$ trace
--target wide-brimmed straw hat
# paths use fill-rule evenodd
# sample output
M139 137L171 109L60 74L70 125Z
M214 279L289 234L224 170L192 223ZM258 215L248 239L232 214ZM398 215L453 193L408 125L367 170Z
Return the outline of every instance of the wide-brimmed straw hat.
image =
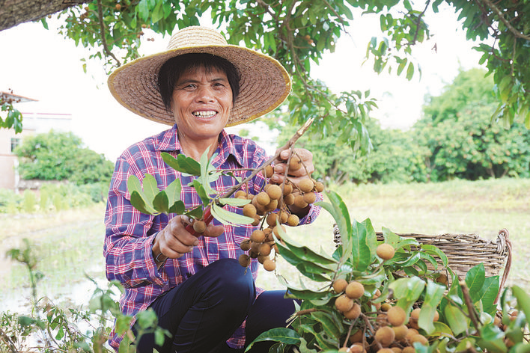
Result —
M235 66L241 76L240 85L240 93L235 102L228 121L227 126L233 126L253 120L273 110L283 102L290 92L291 88L291 80L285 68L276 60L268 56L247 48L228 44L222 35L213 29L199 26L192 26L178 31L171 37L167 50L163 52L140 58L119 68L109 76L108 83L111 92L118 102L131 111L145 118L158 122L170 125L175 123L173 115L167 111L158 89L158 74L161 67L168 59L181 55L191 53L208 53L227 59Z

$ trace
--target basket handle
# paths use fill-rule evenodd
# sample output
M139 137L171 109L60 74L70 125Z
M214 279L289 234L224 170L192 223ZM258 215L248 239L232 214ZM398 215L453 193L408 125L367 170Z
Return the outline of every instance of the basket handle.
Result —
M493 304L497 304L500 297L503 289L511 268L512 258L512 244L509 238L509 234L508 230L504 228L500 230L497 242L498 244L498 252L503 253L506 249L508 252L507 261L503 275L499 286L499 290L496 298Z

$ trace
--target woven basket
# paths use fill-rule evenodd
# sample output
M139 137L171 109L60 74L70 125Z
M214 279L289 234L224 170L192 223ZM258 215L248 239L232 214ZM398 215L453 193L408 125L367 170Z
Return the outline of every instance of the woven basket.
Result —
M484 264L486 275L488 277L499 275L502 269L505 269L500 282L499 294L501 293L510 270L511 264L511 251L512 247L509 237L509 232L505 229L500 230L496 241L486 240L475 234L448 234L436 235L414 234L416 233L402 234L396 233L397 235L408 238L414 238L421 244L430 244L435 246L445 253L448 259L448 265L459 277L463 279L471 268L481 263ZM333 231L334 235L334 241L338 247L341 243L340 234L336 224ZM384 240L382 232L376 232L379 241ZM436 259L440 264L442 260Z

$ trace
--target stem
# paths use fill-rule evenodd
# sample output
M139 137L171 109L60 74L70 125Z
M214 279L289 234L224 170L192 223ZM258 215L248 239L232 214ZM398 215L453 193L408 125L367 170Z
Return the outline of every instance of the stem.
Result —
M351 333L352 330L355 325L359 319L359 317L357 317L351 324L349 328L348 333L344 342L343 347L347 347L347 343L349 340Z
M482 325L479 318L478 318L474 307L469 294L469 290L466 285L465 281L460 281L459 284L462 290L466 305L468 307L469 315L476 329L479 330L479 324Z
M9 347L11 353L19 353L14 344L8 335L0 328L0 337Z
M122 66L120 62L116 57L109 49L106 41L105 34L105 28L104 24L103 17L102 5L101 0L97 0L98 14L100 27L102 43L104 48L104 50L107 56L111 56L117 63L117 67L118 67Z
M308 129L314 120L314 118L312 118L306 122L289 140L284 146L277 150L273 157L266 161L263 165L252 172L251 175L246 178L238 184L234 186L221 196L223 198L228 198L233 194L244 184L254 177L268 165L272 164L279 156L281 152L292 147L296 142Z
M428 8L429 5L431 0L428 0L425 7L423 11L418 17L416 25L416 30L412 44L413 45L415 44L419 33L419 29L421 24L421 19L424 14Z
M511 24L504 16L502 12L496 7L494 3L489 0L482 0L486 5L490 7L495 14L499 17L500 21L504 23L510 32L512 32L515 36L516 37L528 40L530 41L530 36L521 33L514 28Z

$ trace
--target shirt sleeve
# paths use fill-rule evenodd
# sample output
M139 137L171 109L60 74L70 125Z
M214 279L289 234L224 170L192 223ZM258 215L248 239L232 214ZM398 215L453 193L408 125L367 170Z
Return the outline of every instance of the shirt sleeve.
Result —
M140 180L144 179L139 170L132 166L121 156L117 162L110 185L105 218L106 234L104 248L104 255L106 259L106 273L108 280L117 280L126 288L137 287L152 284L163 286L165 282L157 268L152 252L152 244L157 233L152 228L154 216L144 214L135 209L130 202L130 196L127 191L127 178L134 173Z

